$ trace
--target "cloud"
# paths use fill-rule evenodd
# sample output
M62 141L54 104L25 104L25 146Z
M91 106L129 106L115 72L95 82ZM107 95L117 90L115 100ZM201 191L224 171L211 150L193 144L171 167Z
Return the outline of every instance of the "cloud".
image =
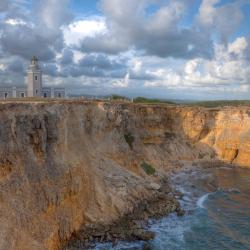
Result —
M244 57L245 53L250 46L245 37L240 37L227 45L221 44L217 44L215 47L215 57L211 60L201 58L197 58L186 61L183 65L181 70L166 69L162 68L151 71L151 74L155 75L155 79L151 81L146 81L144 87L160 87L180 89L192 89L201 90L205 88L224 91L232 89L234 93L238 87L239 92L247 91L248 89L247 85L250 85L250 64L246 57Z
M196 95L221 92L237 94L249 92L250 76L250 39L242 28L240 38L237 32L244 18L242 7L249 5L249 1L243 0L236 1L208 0L197 1L191 0L99 0L100 13L91 15L73 13L70 7L70 0L41 0L35 1L25 0L16 0L10 1L0 0L0 84L18 85L24 83L25 70L28 65L30 58L34 55L38 56L44 75L44 83L69 87L68 91L72 93L105 94L113 93L135 95L152 95L165 97L176 91L180 96L196 93ZM198 4L198 11L193 13L193 4Z
M9 63L11 64L9 64L7 69L13 73L18 74L20 74L24 75L25 73L25 68L23 62L20 58L18 58L14 59L14 60Z
M0 39L1 44L3 49L7 52L12 55L17 55L22 57L26 59L31 59L32 55L36 55L42 60L50 60L54 58L55 54L53 50L53 43L51 39L47 39L42 36L35 30L27 26L22 26L21 28L15 25L5 25L2 29L3 34Z
M84 56L79 62L79 65L85 67L95 67L100 68L104 70L108 70L117 69L124 67L124 65L119 62L115 60L110 59L108 56L101 54L92 54Z
M54 77L58 76L58 68L56 64L54 63L45 63L40 65L42 70L45 75L53 76Z
M26 25L27 24L24 20L20 19L8 19L4 22L7 24L16 26L14 25Z
M6 11L9 7L9 1L7 0L1 0L0 3L0 12Z
M67 48L66 47L63 51L60 61L61 64L64 65L72 64L73 63L74 55L73 51L71 49Z
M241 8L246 2L241 0L237 1L230 2L223 5L218 6L221 2L221 0L203 0L200 6L199 11L197 18L198 23L201 27L201 30L206 30L212 32L217 31L219 35L221 40L225 43L227 42L229 37L233 34L240 24L244 17Z
M70 76L75 77L85 76L92 77L109 77L114 78L124 76L124 72L127 68L123 61L117 59L113 59L106 55L102 54L87 54L82 57L79 61L73 63L72 51L64 51L61 61L64 60L60 67L60 73L61 77L66 77ZM65 59L65 54L69 53L71 58ZM71 62L68 61L71 60Z
M233 43L229 44L228 49L228 53L229 51L230 55L240 58L244 58L248 56L247 47L249 50L249 45L247 39L244 37L238 37Z
M65 25L69 24L73 19L73 14L70 12L69 7L70 0L38 0L35 9L37 14L37 18L36 22L42 27L46 28L47 32L54 31L55 31Z
M106 23L104 18L100 17L91 17L91 19L88 19L75 21L69 25L64 27L63 30L65 41L65 43L69 46L80 46L81 41L86 38L90 37L94 37L99 34L105 34L107 31Z
M130 75L131 74L127 73L124 78L124 79L116 81L114 81L112 85L115 87L121 88L125 88L129 86L130 76Z
M101 0L101 7L106 18L106 25L108 30L103 34L99 34L93 37L87 37L82 42L81 49L85 52L100 52L114 54L126 51L132 48L143 51L148 55L156 55L160 57L191 58L196 56L209 57L212 51L212 42L206 35L192 28L187 29L181 28L179 24L183 17L186 8L185 1L168 1L170 2L156 0L154 1L145 0L135 1L129 0L125 2L121 0ZM157 4L157 10L149 14L146 9L152 4Z
M27 60L33 56L31 55L37 55L41 60L48 61L54 59L57 52L62 50L64 46L63 34L61 28L63 25L67 25L70 21L72 17L67 8L69 1L67 0L48 0L44 1L36 1L33 9L26 9L26 17L23 13L24 3L16 1L12 3L11 10L9 11L5 21L0 23L0 33L1 31L0 42L1 46L5 53L22 57ZM34 12L38 14L33 15Z

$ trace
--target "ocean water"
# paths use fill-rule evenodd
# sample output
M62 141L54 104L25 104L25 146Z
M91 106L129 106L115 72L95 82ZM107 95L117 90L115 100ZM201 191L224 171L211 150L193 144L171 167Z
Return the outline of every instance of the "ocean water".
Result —
M176 176L173 181L176 188L183 192L184 196L180 201L186 211L186 215L180 218L173 214L153 224L150 228L156 232L156 237L151 243L152 249L163 250L199 250L203 249L224 250L234 249L245 250L250 249L250 170L235 168L220 168L216 169L211 169L187 171Z
M156 233L155 239L149 243L152 250L234 250L250 250L250 170L237 168L216 168L218 169L187 170L174 176L172 182L176 189L182 192L183 196L180 200L182 207L186 210L186 214L182 217L177 217L174 213L158 221L152 221L149 228ZM97 246L97 249L102 250L106 249L127 250L139 249L143 242L137 242L127 243L121 242L113 249L110 244Z

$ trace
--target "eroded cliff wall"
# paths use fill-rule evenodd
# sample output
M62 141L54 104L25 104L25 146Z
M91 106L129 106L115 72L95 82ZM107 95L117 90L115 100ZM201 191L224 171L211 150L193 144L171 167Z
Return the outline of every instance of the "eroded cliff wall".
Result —
M69 102L11 103L0 104L0 249L59 249L69 237L83 225L96 222L107 223L116 219L124 213L130 211L138 201L149 197L154 192L151 184L156 182L170 170L176 168L186 162L201 161L219 159L242 166L250 166L250 109L246 107L215 109L208 109L195 107L151 106L112 103L68 101ZM141 167L143 163L148 163L156 169L156 174L150 177Z

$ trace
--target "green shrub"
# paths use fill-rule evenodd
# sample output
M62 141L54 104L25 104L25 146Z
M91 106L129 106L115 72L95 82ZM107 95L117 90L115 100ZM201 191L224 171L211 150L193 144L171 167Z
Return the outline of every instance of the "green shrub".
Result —
M243 106L241 105L249 106L250 104L250 100L215 100L211 101L203 101L191 102L183 103L190 106L199 106L211 108L221 107L228 106Z
M141 166L145 172L149 175L154 175L156 171L155 168L148 164L149 163L143 162L141 165Z
M157 99L153 99L142 97L138 97L133 100L135 102L133 103L138 103L153 104L175 104L174 102L166 100Z
M112 95L111 96L111 100L129 100L129 98L128 97L114 94Z
M133 148L134 136L130 133L124 135L125 140L129 146L132 151Z

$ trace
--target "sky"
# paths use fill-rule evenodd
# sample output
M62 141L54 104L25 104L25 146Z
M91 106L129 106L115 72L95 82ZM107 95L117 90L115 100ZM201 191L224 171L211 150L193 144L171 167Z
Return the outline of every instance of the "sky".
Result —
M114 94L125 95L130 97L143 96L151 98L208 100L213 99L250 99L250 0L0 0L0 86L18 86L26 83L26 70L33 55L38 56L43 73L43 81L45 86L66 87L68 94L87 95L105 95Z

